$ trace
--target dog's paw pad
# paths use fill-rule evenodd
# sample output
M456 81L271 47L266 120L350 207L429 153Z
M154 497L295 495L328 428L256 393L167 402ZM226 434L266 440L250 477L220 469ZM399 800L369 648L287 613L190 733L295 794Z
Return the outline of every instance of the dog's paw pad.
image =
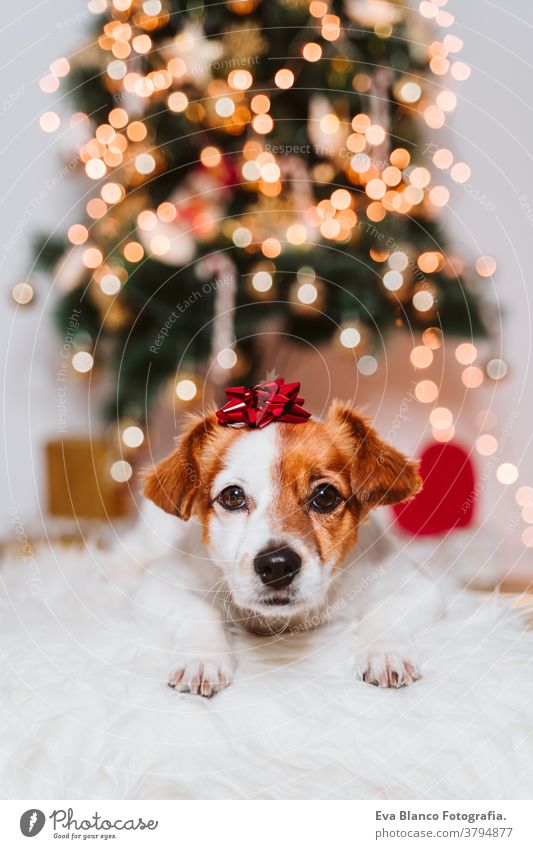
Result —
M420 679L421 673L413 662L394 652L383 653L379 652L370 652L365 663L361 667L360 678L367 683L381 688L400 688L411 684Z
M210 697L224 689L232 682L231 666L227 663L216 660L209 660L199 659L185 662L172 673L169 680L169 686L180 692L189 693L206 697Z

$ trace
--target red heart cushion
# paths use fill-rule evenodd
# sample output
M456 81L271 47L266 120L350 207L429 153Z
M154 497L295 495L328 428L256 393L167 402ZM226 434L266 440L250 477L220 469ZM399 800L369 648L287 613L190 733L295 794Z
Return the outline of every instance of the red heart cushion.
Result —
M398 525L405 531L417 536L442 534L452 529L466 527L473 521L476 496L474 468L469 456L463 448L451 442L442 443L436 442L428 446L422 453L420 468L420 473L424 483L423 488L410 502L393 506Z

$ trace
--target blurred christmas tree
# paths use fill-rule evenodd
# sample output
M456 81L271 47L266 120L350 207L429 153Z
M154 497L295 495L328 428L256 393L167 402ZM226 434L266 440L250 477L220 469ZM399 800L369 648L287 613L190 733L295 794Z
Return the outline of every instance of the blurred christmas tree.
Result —
M214 382L233 383L254 369L253 335L267 322L314 343L333 338L357 354L371 351L373 337L390 327L409 326L432 346L441 331L470 337L484 332L478 299L464 278L462 261L446 254L436 216L450 194L438 181L438 169L449 170L451 153L425 143L426 128L440 129L455 104L455 95L441 86L442 73L465 79L468 67L453 57L461 43L453 34L435 42L432 17L443 27L454 21L439 2L422 2L414 12L401 0L230 0L210 4L171 0L90 0L89 9L98 15L95 40L73 60L53 63L47 85L53 92L60 76L67 76L79 110L70 121L91 188L84 222L71 225L65 246L47 238L40 248L40 261L54 269L62 294L58 317L63 332L76 307L78 347L87 350L79 365L85 372L98 362L114 376L108 416L143 421L146 401L170 381L182 400L194 398L206 369ZM460 162L452 179L468 180L469 168ZM42 123L57 124L53 113L47 113Z

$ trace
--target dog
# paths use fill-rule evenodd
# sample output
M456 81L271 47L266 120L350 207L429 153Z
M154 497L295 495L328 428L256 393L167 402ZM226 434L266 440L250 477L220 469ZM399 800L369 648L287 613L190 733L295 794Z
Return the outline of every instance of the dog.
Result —
M214 412L193 420L182 435L175 450L147 472L143 494L164 511L192 527L184 546L191 592L187 623L181 623L180 652L184 657L168 682L177 690L210 697L231 684L235 670L225 619L259 633L269 634L315 627L333 614L347 574L356 575L358 588L353 601L358 636L354 648L354 678L379 687L398 688L412 684L422 675L413 651L413 638L444 611L437 584L369 520L369 514L378 506L396 504L412 498L422 487L417 464L383 441L366 419L342 402L333 402L325 421L309 420L302 423L275 422L263 428L223 427ZM170 595L166 602L169 614L172 604Z

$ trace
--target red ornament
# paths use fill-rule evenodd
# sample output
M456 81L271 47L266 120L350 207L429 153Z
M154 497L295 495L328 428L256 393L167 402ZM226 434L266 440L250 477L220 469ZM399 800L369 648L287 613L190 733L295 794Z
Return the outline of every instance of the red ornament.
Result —
M312 415L300 405L305 401L299 394L300 382L285 384L282 378L278 379L250 387L242 386L224 389L229 400L221 409L216 412L219 423L223 425L239 425L251 428L262 428L274 421L294 423L303 423Z
M421 457L420 474L424 483L422 490L410 501L393 507L398 525L404 530L416 536L425 536L445 533L453 529L466 527L472 523L475 511L476 497L475 477L473 464L467 452L457 444L448 443L433 443L424 450Z

